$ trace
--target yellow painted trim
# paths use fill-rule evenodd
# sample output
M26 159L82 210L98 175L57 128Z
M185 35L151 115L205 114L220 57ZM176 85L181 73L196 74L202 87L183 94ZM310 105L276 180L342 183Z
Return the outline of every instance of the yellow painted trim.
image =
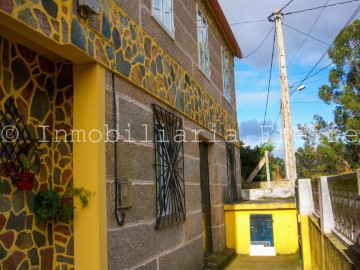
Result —
M274 209L272 210L281 209L296 209L296 205L295 202L268 202L264 203L246 203L230 204L224 205L224 210L226 211L247 210L255 210Z
M76 206L74 220L74 235L75 263L74 267L78 270L107 269L107 227L106 204L106 180L105 147L104 138L99 143L89 142L74 142L74 149L73 153L74 165L74 186L83 186L96 193L86 208L82 209L78 202ZM87 64L85 65L74 65L73 71L74 77L74 112L73 129L83 129L87 135L91 130L96 129L105 134L105 68L97 64Z
M310 238L309 227L309 220L308 216L298 216L300 219L301 225L300 229L301 229L302 245L302 249L303 269L306 270L310 270L312 269L311 264L311 256L310 241L309 236Z

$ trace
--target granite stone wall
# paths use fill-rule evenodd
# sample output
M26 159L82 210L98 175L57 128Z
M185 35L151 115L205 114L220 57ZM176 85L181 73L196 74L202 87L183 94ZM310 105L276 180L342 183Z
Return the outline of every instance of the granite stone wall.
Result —
M106 143L107 195L108 243L108 264L110 269L201 269L203 261L202 207L201 202L200 169L200 159L199 142L194 142L195 138L193 130L203 129L200 125L180 115L175 111L149 95L146 95L124 80L107 71L106 76L106 122L110 129L115 128L119 131L120 139L117 144L118 158L118 180L129 180L133 186L133 191L134 204L132 208L124 209L125 217L125 223L122 227L118 225L115 216L115 143ZM182 118L187 142L184 143L184 168L186 215L186 221L168 228L155 230L156 214L156 185L153 129L154 129L151 103L155 103ZM204 130L200 135L202 140L209 141L209 162L213 252L222 252L226 248L225 237L224 204L228 202L228 190L225 140L212 132ZM236 152L237 168L239 173L239 152L237 148ZM116 122L114 118L115 107L118 113Z
M54 129L70 130L72 126L73 87L72 82L72 65L68 63L55 63L21 45L0 36L0 109L4 108L10 97L14 98L15 104L19 109L32 137L36 139L45 139L50 142L41 144L41 168L35 179L33 190L29 191L18 191L7 174L5 168L1 166L0 223L0 269L7 270L22 269L71 269L73 265L74 252L73 243L73 223L52 222L36 225L33 210L33 200L36 192L52 189L63 191L67 185L72 184L72 147L70 143L61 142L65 136L59 136L60 142L56 143L53 139ZM39 126L45 126L45 138L43 138L44 129ZM2 7L7 2L1 2Z
M174 59L172 51L168 52L167 46L160 46L158 41L148 34L117 4L122 1L100 0L100 15L90 16L86 19L82 19L77 12L77 1L64 0L60 2L51 0L27 1L3 0L0 4L0 15L10 17L25 24L29 27L61 45L72 45L84 52L123 78L135 85L140 89L154 96L184 115L209 129L215 129L218 134L226 136L229 129L237 130L237 124L234 106L235 96L233 95L232 103L233 109L224 109L228 106L222 98L218 101L218 97L214 97L209 87L203 86L199 83L194 74L190 73L184 64ZM197 3L207 17L212 31L218 43L225 47L231 59L230 50L218 25L203 1L197 1ZM196 40L196 24L191 22L192 38ZM134 6L140 5L135 1L129 1ZM149 19L149 15L147 15L144 19ZM220 69L216 72L220 76ZM196 14L195 8L192 12ZM193 48L195 54L197 49ZM222 84L217 81L218 86ZM178 4L180 0L174 2ZM221 51L217 52L221 55Z

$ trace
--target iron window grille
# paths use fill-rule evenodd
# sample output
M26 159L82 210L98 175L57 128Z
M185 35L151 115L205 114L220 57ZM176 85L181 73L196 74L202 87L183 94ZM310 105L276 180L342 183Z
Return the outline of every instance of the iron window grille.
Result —
M152 104L154 115L154 132L155 154L156 186L156 199L157 209L156 228L163 228L185 221L186 217L185 195L184 172L184 152L183 143L181 140L177 141L176 136L182 135L182 119L154 104Z
M14 173L18 172L20 166L18 158L16 153L17 153L22 149L24 145L32 141L34 141L31 136L28 130L25 122L22 115L19 110L16 106L13 97L9 97L6 101L3 108L0 111L0 156L1 164L0 169L1 171L1 175L5 175L13 177Z
M235 202L237 199L237 193L236 174L236 163L235 152L235 148L234 144L227 142L226 143L227 163L228 186L228 191L229 203Z

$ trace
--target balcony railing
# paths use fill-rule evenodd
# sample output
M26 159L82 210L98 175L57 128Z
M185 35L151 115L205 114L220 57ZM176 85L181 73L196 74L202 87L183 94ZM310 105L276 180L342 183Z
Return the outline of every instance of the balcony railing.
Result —
M360 180L358 177L359 173L351 173L342 175L327 177L332 211L335 231L343 235L349 240L354 243L360 246Z

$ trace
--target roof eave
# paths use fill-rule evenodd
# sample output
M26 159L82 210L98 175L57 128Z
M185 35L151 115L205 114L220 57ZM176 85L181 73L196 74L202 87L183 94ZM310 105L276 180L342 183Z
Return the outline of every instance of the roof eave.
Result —
M234 35L228 22L219 3L218 4L218 0L207 0L206 2L209 6L215 17L218 21L218 23L223 31L224 34L227 39L227 41L232 49L235 56L239 58L243 58L243 55Z

